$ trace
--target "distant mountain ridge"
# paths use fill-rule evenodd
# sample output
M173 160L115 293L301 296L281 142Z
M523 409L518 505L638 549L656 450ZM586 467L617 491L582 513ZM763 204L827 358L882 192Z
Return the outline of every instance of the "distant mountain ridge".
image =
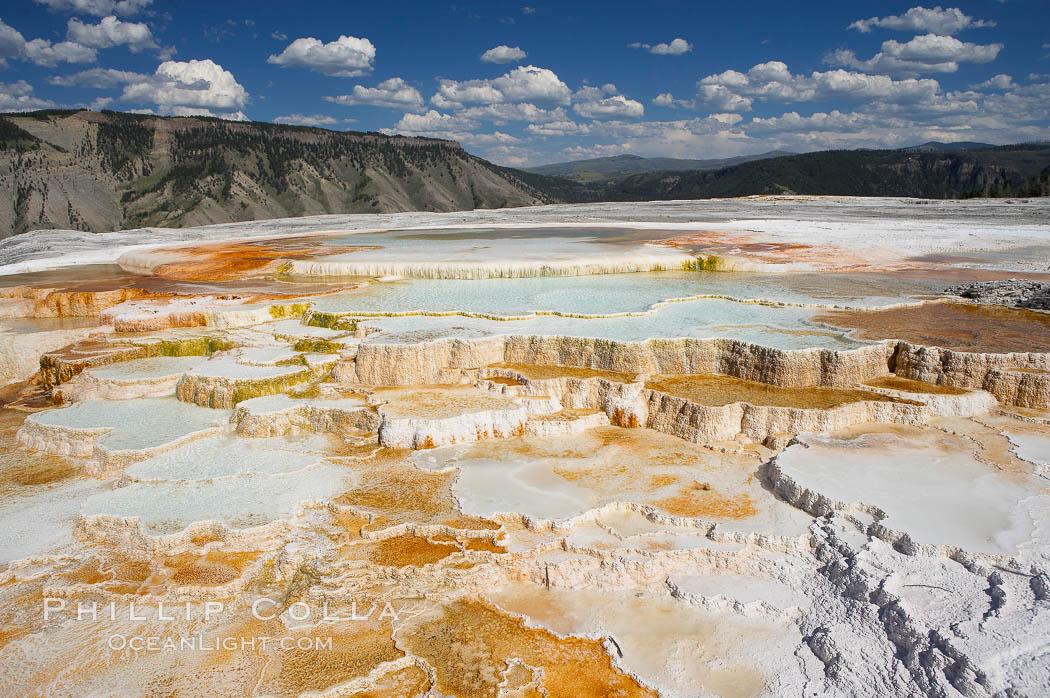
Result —
M968 141L952 142L949 143L936 141L929 141L925 143L901 148L898 150L910 152L948 152L964 150L980 150L993 149L999 146L992 144Z
M1050 196L1050 142L1007 146L975 147L944 151L919 145L919 149L826 151L758 160L720 169L683 172L661 172L633 175L610 183L595 193L600 199L612 201L694 199L772 194L836 195L849 196L901 196L925 198L949 198L1030 196Z
M149 226L181 227L225 222L330 213L464 210L542 204L560 200L525 182L517 171L500 167L469 154L452 141L203 118L176 118L106 112L56 111L0 115L0 238L37 228L68 228L95 232Z
M786 151L771 151L766 153L718 159L685 159L656 157L652 158L629 154L557 163L523 169L529 173L561 177L585 184L613 180L634 174L665 171L682 171L716 169L756 160L793 154Z
M926 143L901 149L826 151L794 155L779 151L719 160L688 160L624 155L520 170L498 166L469 154L453 141L193 117L164 117L106 112L48 110L43 112L0 115L0 238L38 228L76 229L95 232L150 226L175 227L330 213L448 211L557 203L691 199L781 194L962 198L978 196L1050 196L1050 142L991 147L980 143Z

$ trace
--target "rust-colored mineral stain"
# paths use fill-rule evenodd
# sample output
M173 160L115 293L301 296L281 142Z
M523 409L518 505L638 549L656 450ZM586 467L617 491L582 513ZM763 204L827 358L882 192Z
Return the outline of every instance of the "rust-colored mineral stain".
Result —
M465 550L472 551L478 551L502 554L507 552L506 548L494 540L489 538L475 538L466 539L463 546Z
M752 499L746 492L733 496L726 496L714 489L707 483L694 482L680 487L676 494L653 502L653 504L672 515L688 517L707 517L723 519L744 519L755 515L757 510Z
M547 630L527 627L523 621L481 601L461 600L445 606L438 617L429 618L404 634L403 643L413 653L425 659L436 669L438 692L463 698L496 698L500 693L500 684L513 659L542 670L541 687L549 696L571 696L575 698L622 698L658 695L615 667L600 641L575 637L560 638Z
M721 375L679 375L675 376L659 376L646 383L646 388L678 397L706 406L722 406L738 402L743 402L755 405L807 409L829 409L850 403L863 401L915 403L907 400L867 390L823 387L787 388Z
M1001 353L1022 352L1050 352L1050 314L1028 310L947 302L934 302L916 306L876 310L851 310L831 311L814 316L811 320L854 330L853 335L859 338L872 340L899 339L910 343L941 347L963 352Z
M386 567L403 567L407 566L420 567L437 562L459 551L459 545L431 541L424 537L412 534L407 534L379 540L370 544L369 558L373 563Z
M222 243L156 250L157 253L168 253L179 257L179 261L159 265L151 270L153 275L164 278L185 281L223 281L247 278L265 271L276 261L282 259L299 259L322 253L327 254L341 254L379 248L372 246L342 246L324 247L311 240L301 239L277 240Z

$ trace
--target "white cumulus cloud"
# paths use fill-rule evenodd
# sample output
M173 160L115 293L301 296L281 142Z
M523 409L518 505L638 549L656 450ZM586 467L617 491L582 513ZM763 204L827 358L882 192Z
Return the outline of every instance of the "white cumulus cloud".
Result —
M53 43L44 39L34 39L25 43L23 51L23 57L37 65L48 67L54 67L63 62L68 63L93 63L98 57L95 49L68 41Z
M341 35L337 40L327 43L311 37L298 38L286 47L282 53L268 57L267 62L285 67L302 67L327 75L338 77L356 77L372 72L376 49L369 39Z
M457 81L444 79L439 81L439 89L431 100L437 107L454 109L467 103L490 104L521 101L526 102L534 101L566 104L570 102L572 93L566 84L551 70L530 65L518 67L498 78Z
M513 121L521 121L533 123L546 123L568 119L562 106L551 109L545 109L524 101L522 103L504 103L474 106L459 111L460 115L468 118L495 122L500 124Z
M89 14L97 16L103 16L115 14L123 16L133 15L152 4L152 0L34 0L39 4L45 5L52 11L74 14Z
M163 109L173 110L177 107L195 107L240 110L247 102L250 96L243 86L238 83L231 72L209 59L184 62L170 61L163 62L148 79L130 83L125 87L121 99L125 101L152 103Z
M1016 86L1011 75L1006 74L998 74L982 82L970 85L971 89L979 90L983 89L1000 90L1004 90L1012 88Z
M755 100L778 102L799 102L835 99L880 101L891 103L908 103L930 99L940 91L940 84L934 79L910 79L897 80L885 75L875 75L838 69L822 72L816 71L808 75L792 74L784 62L773 61L753 66L747 73L729 70L703 78L698 84L697 102L717 111L728 112L749 111Z
M684 39L680 38L676 38L671 41L666 43L658 43L654 45L638 42L627 45L632 48L640 48L657 55L681 55L692 50L693 45Z
M106 16L97 24L85 24L75 18L69 19L67 27L67 40L96 49L104 49L125 44L134 53L149 49L158 49L159 47L147 25L143 23L124 22L113 16Z
M640 102L629 99L622 95L615 95L610 97L580 102L573 105L573 110L582 116L590 118L607 117L641 117L644 113L644 107Z
M553 136L582 135L589 134L590 128L587 124L582 124L569 120L563 121L556 121L544 124L529 124L525 130L531 134L543 137Z
M412 134L424 134L461 131L472 129L478 126L477 122L469 118L458 115L443 114L434 110L429 110L422 114L405 114L395 126L392 132Z
M278 124L295 125L318 127L329 127L345 122L345 120L339 120L331 116L320 114L307 115L296 113L286 115L282 115L274 118L273 121Z
M875 27L901 31L930 32L941 35L951 35L965 29L997 26L994 21L975 20L957 8L943 9L939 6L928 8L917 6L900 15L894 15L883 17L873 17L851 23L848 28L869 34Z
M33 93L33 87L24 80L19 80L13 83L0 83L0 112L12 112L31 111L54 107L54 102L36 97Z
M516 46L512 47L505 45L499 45L484 52L480 58L483 62L496 63L510 63L520 61L526 57L526 52Z
M224 119L234 121L248 121L248 118L242 111L228 112L223 113L214 111L206 107L190 106L176 106L169 109L170 115L184 117L189 117L200 116Z
M27 42L19 31L0 20L0 68L6 67L5 58L16 58L29 61L41 66L54 67L61 63L92 63L98 58L94 48L80 44L74 41L66 41L55 43L45 39L34 39Z
M881 51L868 60L860 60L852 50L841 49L824 58L826 62L865 71L890 74L915 75L926 73L953 73L957 71L961 62L984 63L995 61L1004 44L981 45L969 42L963 42L951 36L927 34L917 36L906 42L891 40L883 42Z
M20 32L4 22L0 19L0 58L11 57L17 57L22 54L26 41Z
M95 68L68 75L52 76L49 80L49 84L65 87L87 87L99 89L113 88L120 85L148 80L149 76L129 71L124 71L113 69Z
M375 88L371 88L355 85L351 94L325 97L326 101L346 105L367 105L407 109L419 108L423 106L424 100L419 91L399 77L394 77L379 83Z

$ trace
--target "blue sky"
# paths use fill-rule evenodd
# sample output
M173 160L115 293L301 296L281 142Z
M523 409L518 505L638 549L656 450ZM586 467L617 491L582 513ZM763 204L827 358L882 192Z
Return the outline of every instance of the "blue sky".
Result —
M827 148L896 147L931 140L1006 143L1050 139L1050 3L1046 0L987 0L940 6L892 2L577 2L333 2L106 0L7 0L0 7L0 111L76 106L181 115L197 114L457 139L470 151L502 164L520 166L614 154L707 158L785 149L800 152Z

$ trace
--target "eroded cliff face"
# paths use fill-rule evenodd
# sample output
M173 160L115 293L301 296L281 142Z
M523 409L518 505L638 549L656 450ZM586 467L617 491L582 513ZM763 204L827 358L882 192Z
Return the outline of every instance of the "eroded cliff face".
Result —
M0 207L0 238L30 230L51 228L100 232L153 225L179 227L314 214L413 211L452 211L549 203L547 196L505 170L465 153L457 143L428 139L345 133L262 124L203 121L191 118L177 119L84 111L4 118L27 134L18 146L0 151L0 187L5 204Z

